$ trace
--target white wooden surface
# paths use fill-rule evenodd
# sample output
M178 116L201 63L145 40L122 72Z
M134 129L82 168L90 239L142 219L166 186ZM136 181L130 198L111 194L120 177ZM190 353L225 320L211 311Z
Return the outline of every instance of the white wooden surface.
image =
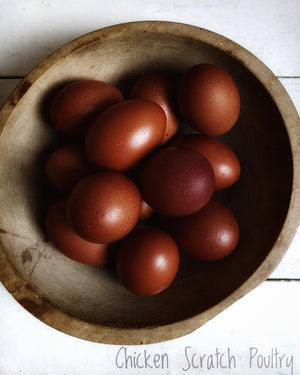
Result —
M187 336L159 344L123 348L119 346L96 344L65 335L41 323L21 307L0 283L0 375L43 375L154 374L189 374L300 375L300 369L300 230L294 240L282 262L267 281L204 326ZM300 113L300 0L172 0L168 1L154 0L76 0L25 0L0 0L0 106L23 76L31 70L38 62L63 44L87 32L116 23L141 20L166 20L187 23L203 27L223 35L242 45L258 57L277 75ZM136 364L143 368L125 367L124 359L125 349L127 355L137 359ZM157 369L154 365L154 358L159 359Z

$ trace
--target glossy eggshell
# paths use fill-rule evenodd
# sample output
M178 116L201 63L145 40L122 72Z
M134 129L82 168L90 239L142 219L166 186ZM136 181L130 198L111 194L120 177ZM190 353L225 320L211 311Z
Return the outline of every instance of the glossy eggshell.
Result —
M86 158L83 145L79 144L67 144L62 146L53 152L48 159L46 164L45 171L47 177L51 184L58 189L68 192L72 190L72 189L81 179L94 172L96 168Z
M98 116L92 124L86 136L85 145L86 153L90 161L96 165L108 169L119 171L127 171L134 167L144 158L160 144L165 133L166 125L166 117L162 108L154 102L139 100L127 100L112 106Z
M46 227L49 238L59 251L60 250L64 255L78 262L91 265L105 265L113 260L114 251L111 244L97 244L89 242L85 240L76 234L67 219L67 198L61 198L48 207L46 218Z
M240 96L238 88L233 79L227 72L220 67L210 64L200 64L193 67L184 73L180 82L178 92L178 103L180 111L185 121L195 129L206 135L215 136L220 135L230 130L238 120L240 109Z
M123 100L123 95L118 88L108 83L95 80L81 80L72 83L66 86L58 92L51 103L50 112L51 119L54 126L63 133L75 138L83 138L85 135L92 119L99 113L111 105Z
M140 217L140 221L147 221L154 214L154 210L143 200L142 199L142 204Z
M130 99L143 99L155 102L162 107L166 115L166 131L161 143L162 145L169 141L174 136L178 129L179 125L179 118L175 109L176 107L177 77L173 75L165 73L151 73L143 76L136 82L129 95Z
M179 218L169 218L164 221L169 231L174 238L178 246L179 250L196 259L203 261L214 261L227 257L236 247L239 240L239 225L233 213L225 206L217 201L211 200L203 209L191 215Z
M179 265L179 254L177 246L172 237L167 233L159 229L153 228L138 228L122 241L117 257L117 273L121 281L126 288L135 294L143 296L148 296L160 293L168 287L174 279L177 273Z
M73 228L77 234L88 241L98 243L109 243L117 241L127 235L134 227L139 220L141 209L141 197L139 191L134 183L126 176L118 172L108 171L95 173L89 176L80 181L74 188L69 196L68 205L68 218Z
M189 148L197 151L207 158L213 168L215 176L215 190L220 190L229 187L237 181L241 173L241 165L235 153L230 148L220 141L214 138L207 136L203 136L195 134L188 134L190 135L179 136L172 141L171 145L173 146Z
M141 171L139 182L140 191L144 200L156 211L162 214L174 216L182 216L191 214L197 211L207 204L214 192L214 173L212 168L206 158L196 151L188 149L176 147L168 147L157 152L149 159Z

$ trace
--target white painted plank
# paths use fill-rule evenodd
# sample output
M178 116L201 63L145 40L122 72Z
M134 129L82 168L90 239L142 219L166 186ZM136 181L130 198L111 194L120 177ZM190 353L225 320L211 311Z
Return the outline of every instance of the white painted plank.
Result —
M288 251L282 261L276 269L269 278L288 279L288 278L295 279L300 279L300 227L299 227L293 241L290 246ZM286 78L279 78L280 82L282 83L293 102L298 113L300 114L300 79Z
M270 278L279 279L300 279L300 227L299 227L295 236L286 254L274 272L270 276Z
M180 375L206 374L281 375L300 375L300 330L299 326L300 306L299 302L300 282L267 282L262 285L202 327L186 337L154 345L128 347L128 354L144 354L167 353L169 359L168 368L125 369L116 367L116 356L121 347L91 343L65 335L41 323L22 308L0 283L0 375L35 375L39 374L56 375L145 374ZM231 39L248 49L264 62L278 76L300 76L300 47L299 43L300 29L300 0L248 0L170 0L164 2L160 0L62 0L9 0L0 0L0 76L22 76L32 69L38 62L63 44L87 32L121 22L144 20L165 20L188 23L211 30ZM216 353L216 348L225 353L224 360L228 349L236 359L236 368L188 369L185 351L189 356L192 351L199 355ZM298 233L286 256L271 277L276 278L300 278L300 237ZM280 78L299 112L300 104L300 80ZM0 106L17 84L20 80L0 80ZM266 361L273 349L273 368L256 368L264 353ZM250 347L259 349L250 365ZM293 371L284 360L293 356ZM279 357L284 355L282 366L278 368Z
M298 112L299 116L300 114L300 79L286 78L279 78L280 81L286 90L292 100L295 107Z
M25 75L42 59L59 47L77 37L88 32L113 24L131 21L144 20L163 20L187 23L211 30L231 39L248 49L264 62L278 76L300 76L300 48L299 44L300 28L300 2L296 0L253 0L249 1L237 0L172 0L168 1L154 0L112 0L108 1L84 0L51 0L30 0L22 1L14 0L6 1L2 0L0 18L0 76Z
M200 328L186 336L158 344L126 347L92 343L63 334L45 325L29 314L0 286L0 375L15 375L19 374L34 375L40 374L55 375L84 375L99 374L121 375L125 374L134 375L194 375L198 374L239 375L300 375L300 327L299 323L300 307L298 300L300 293L300 282L265 282L249 294ZM136 367L128 359L126 367L125 349L126 355L136 359ZM156 367L154 363L155 353L157 358Z

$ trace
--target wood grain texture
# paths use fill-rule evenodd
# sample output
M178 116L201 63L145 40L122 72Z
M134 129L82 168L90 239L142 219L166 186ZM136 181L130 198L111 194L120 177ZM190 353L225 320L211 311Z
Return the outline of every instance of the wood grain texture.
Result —
M22 284L13 295L30 311L47 324L72 335L96 342L137 344L161 341L187 334L210 319L265 280L280 261L288 247L299 223L299 151L297 147L299 140L299 117L290 99L275 76L250 53L223 37L198 28L172 23L147 22L117 26L89 34L64 47L44 61L20 83L9 97L0 114L2 133L0 142L1 180L6 182L1 187L2 214L0 222L4 269L14 279L19 275ZM204 265L187 260L183 262L180 275L172 287L156 297L141 299L126 292L119 284L112 269L106 268L86 267L66 259L45 241L43 219L48 197L44 195L45 184L41 178L43 161L55 139L55 135L43 111L50 93L63 83L78 78L96 78L120 85L124 84L124 79L136 77L144 72L163 69L182 71L200 61L218 63L232 74L240 88L242 99L246 103L235 129L221 138L235 150L245 168L243 176L234 187L218 197L236 212L241 226L241 240L238 249L223 262ZM79 273L81 277L81 284L76 283ZM4 285L12 281L4 277Z
M247 1L239 0L232 1L218 0L173 0L163 2L159 0L130 0L130 5L127 0L105 2L90 0L79 0L75 3L69 0L59 1L46 1L28 0L24 1L13 0L2 1L0 29L1 40L0 51L0 76L25 75L39 62L62 45L88 32L114 24L126 21L145 20L163 20L187 23L219 33L248 49L266 64L278 76L300 76L300 51L297 49L300 29L299 21L300 17L300 5L298 0L272 0L272 2L256 0Z

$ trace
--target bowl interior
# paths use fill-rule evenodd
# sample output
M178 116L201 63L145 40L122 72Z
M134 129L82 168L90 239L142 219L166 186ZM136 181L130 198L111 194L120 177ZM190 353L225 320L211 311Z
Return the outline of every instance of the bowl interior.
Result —
M0 139L1 181L0 199L1 203L1 242L7 257L23 280L52 305L77 318L101 325L122 328L151 327L178 322L202 313L229 296L253 274L271 251L283 225L288 210L292 185L292 158L289 140L282 117L268 92L255 76L240 63L222 50L207 43L185 35L170 33L163 30L133 32L129 30L101 39L101 34L97 34L95 39L70 52L64 57L59 59L33 83L25 79L19 89L19 93L24 89L26 93L18 103L12 96L10 105L15 106ZM234 77L241 93L241 113L238 121L232 130L219 138L235 151L241 163L242 173L239 181L230 188L216 194L216 198L233 210L240 225L240 242L235 251L227 258L219 262L204 263L186 258L182 256L180 270L173 284L161 294L151 297L139 297L130 293L119 283L113 266L96 267L79 264L65 257L47 241L44 222L45 211L53 196L44 174L45 162L49 154L62 141L50 124L47 110L52 96L60 87L68 82L84 78L100 79L119 86L125 92L134 80L143 73L166 70L180 73L192 66L202 62L218 64Z

